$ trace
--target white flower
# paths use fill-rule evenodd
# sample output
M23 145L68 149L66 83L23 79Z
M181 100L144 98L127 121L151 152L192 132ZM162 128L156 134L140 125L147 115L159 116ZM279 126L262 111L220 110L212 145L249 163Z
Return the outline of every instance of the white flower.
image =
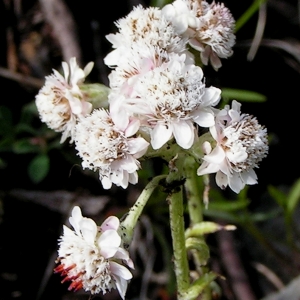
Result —
M129 183L136 184L138 180L137 170L140 168L140 163L137 159L143 156L147 150L149 143L141 137L133 137L139 127L139 122L131 122L124 128L120 128L115 125L108 112L103 109L96 109L90 115L78 122L76 128L75 143L78 154L82 159L82 164L83 168L88 168L95 171L99 171L99 177L102 183L104 189L110 189L113 183L126 189Z
M116 66L122 61L125 53L131 48L132 44L141 42L147 45L155 46L167 52L181 53L186 51L187 38L182 38L175 30L172 24L163 17L159 8L155 7L143 8L142 5L138 5L125 17L120 19L115 23L119 31L115 34L110 34L105 37L111 42L114 50L105 57L104 62L109 66Z
M127 82L127 97L113 93L109 97L113 118L123 120L126 125L129 117L139 118L142 126L150 127L151 140L151 144L154 149L158 149L164 145L167 141L174 137L179 146L185 149L190 148L194 142L195 132L194 122L203 127L208 127L214 125L214 113L211 107L217 104L220 98L220 90L213 87L206 88L204 83L203 72L201 68L192 64L186 64L185 59L185 55L169 54L169 61L142 74L137 75L133 80Z
M65 141L69 137L71 137L70 143L74 141L73 140L75 130L75 126L79 118L90 113L92 109L92 104L86 101L85 100L83 94L80 89L80 84L82 84L85 78L90 72L93 66L92 62L87 65L84 70L80 69L76 62L76 58L71 58L69 64L62 62L63 71L65 72L63 77L58 71L54 70L52 75L46 77L45 85L41 89L36 97L35 102L42 122L46 123L49 128L57 132L62 132L61 143Z
M212 145L208 142L203 143L203 147L205 154L202 165L198 168L197 172L198 176L206 174L216 173L216 182L219 187L223 189L228 185L234 192L238 193L243 189L246 184L252 185L257 183L257 176L253 169L258 167L259 162L267 155L268 149L267 130L257 122L256 118L247 114L241 114L240 110L241 104L234 100L231 109L228 105L216 115L216 124L210 128L211 135L216 140L216 146Z
M177 30L177 32L189 37L189 44L194 48L200 52L202 62L205 66L210 61L215 70L219 69L222 66L220 58L227 58L231 56L233 52L232 49L235 43L235 37L234 33L235 21L230 11L223 3L219 4L214 1L210 4L203 0L202 1L194 0L176 0L172 3L165 6L162 11L164 16L169 20L173 22L174 26Z
M96 294L101 292L104 294L112 289L118 289L120 295L124 300L128 282L132 277L131 273L123 264L133 268L133 264L127 251L120 247L121 243L121 238L117 231L119 227L120 223L118 218L114 216L107 218L99 228L91 218L83 217L79 207L75 206L72 211L72 215L69 219L74 231L64 225L64 231L59 240L59 246L57 262L59 265L53 270L57 273L61 273L64 278L62 282L71 281L69 289L76 291L82 288L92 294Z

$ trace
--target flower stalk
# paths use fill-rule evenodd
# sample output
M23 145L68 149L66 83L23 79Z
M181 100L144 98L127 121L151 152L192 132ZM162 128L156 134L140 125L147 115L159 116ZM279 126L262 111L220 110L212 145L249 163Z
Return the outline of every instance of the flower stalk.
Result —
M160 175L153 178L146 186L138 198L135 203L130 209L121 222L119 230L121 231L122 239L124 247L128 248L131 242L136 224L145 206L152 194L156 187L158 187L161 181L166 178L166 175Z
M190 284L189 277L189 271L188 264L187 253L185 245L185 239L184 230L185 232L184 217L183 201L182 192L182 187L178 187L177 190L174 190L168 195L167 200L169 204L170 224L172 239L175 271L177 286L178 300L187 300L186 293L188 289Z

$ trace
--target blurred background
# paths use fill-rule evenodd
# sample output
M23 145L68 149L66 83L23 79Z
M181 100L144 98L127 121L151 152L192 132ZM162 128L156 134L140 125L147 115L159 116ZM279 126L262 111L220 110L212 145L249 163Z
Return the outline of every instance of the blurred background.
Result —
M50 74L53 68L60 71L62 62L75 55L81 68L91 61L96 63L86 82L108 84L107 77L110 71L103 63L103 58L111 49L105 35L115 31L114 22L128 13L137 4L159 6L164 5L168 1L111 0L102 2L93 0L78 1L66 0L0 0L0 86L2 90L0 103L0 300L17 299L23 300L120 299L117 292L91 297L83 292L68 292L68 284L61 284L60 276L53 273L57 250L57 240L73 206L80 205L84 214L99 223L107 216L113 214L121 217L134 202L150 177L162 171L162 161L156 160L143 164L138 185L125 189L114 187L109 191L103 190L96 174L82 170L79 159L72 145L59 143L60 135L53 132L40 122L34 103L35 96L44 83L44 77ZM232 57L222 61L223 65L217 73L209 66L204 69L207 84L222 88L227 101L234 99L242 102L242 112L254 115L268 130L270 141L269 155L262 162L257 172L259 183L244 190L237 196L228 190L222 192L212 187L208 209L204 211L206 219L237 225L235 232L219 232L206 237L211 250L209 266L225 278L216 281L214 299L229 300L300 300L300 224L299 211L300 179L299 130L300 48L300 2L295 0L223 1L238 22L237 40ZM126 299L140 299L163 300L176 299L168 218L168 208L163 195L157 193L149 202L140 221L135 238L130 250L136 265L133 279L129 286Z

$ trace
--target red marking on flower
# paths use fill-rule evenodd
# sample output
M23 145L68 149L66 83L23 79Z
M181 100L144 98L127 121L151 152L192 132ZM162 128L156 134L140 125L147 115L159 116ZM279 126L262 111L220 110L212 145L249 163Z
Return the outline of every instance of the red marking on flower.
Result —
M74 292L80 290L83 286L83 284L81 280L77 281L73 281L70 285L68 289L69 291L74 290Z
M63 276L67 275L70 270L76 267L76 264L70 265L70 266L66 268L65 265L62 264L58 266L54 269L54 273L61 273L61 276Z

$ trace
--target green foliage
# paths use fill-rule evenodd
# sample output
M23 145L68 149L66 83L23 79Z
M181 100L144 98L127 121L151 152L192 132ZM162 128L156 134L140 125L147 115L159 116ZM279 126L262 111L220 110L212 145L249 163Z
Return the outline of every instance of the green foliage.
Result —
M59 140L58 134L49 129L45 124L41 123L38 117L38 113L34 101L22 107L20 118L16 124L14 123L11 110L5 106L0 106L0 168L4 169L7 165L5 158L1 157L4 153L16 155L24 155L25 158L29 157L28 162L28 175L33 183L39 183L47 176L50 164L49 151L52 149L61 147ZM34 124L35 120L39 122L39 126L37 128Z

